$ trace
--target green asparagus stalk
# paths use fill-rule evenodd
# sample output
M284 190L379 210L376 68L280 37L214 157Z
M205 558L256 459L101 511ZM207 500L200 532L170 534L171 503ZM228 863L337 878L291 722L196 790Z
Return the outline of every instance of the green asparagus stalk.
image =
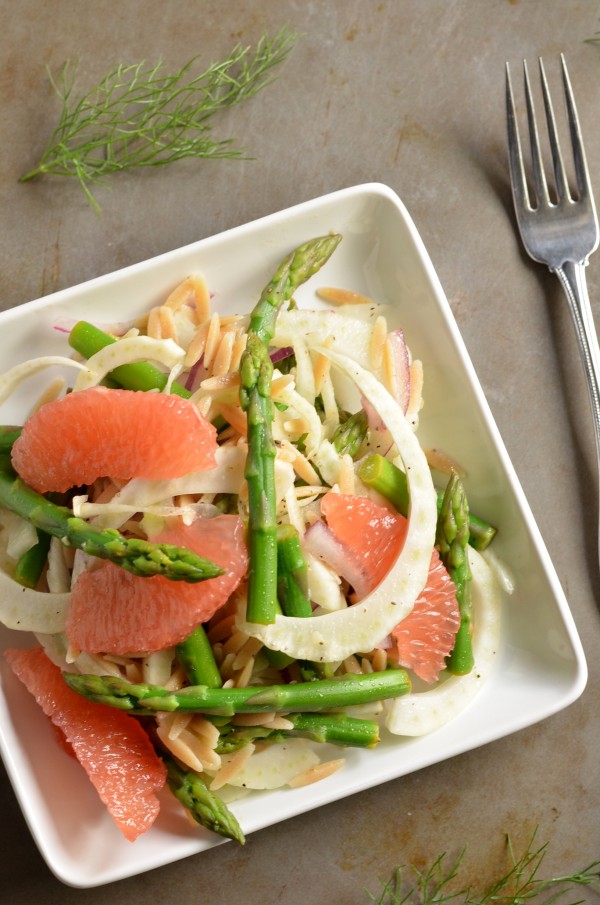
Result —
M400 514L407 516L409 507L409 500L408 485L405 473L382 455L377 453L366 456L360 464L357 472L358 476L365 484L378 492L393 504Z
M264 647L262 652L268 663L272 668L280 671L284 670L293 663L295 662L295 658L281 651L274 650Z
M379 741L379 723L375 720L360 719L348 716L343 713L295 713L286 715L286 719L292 724L292 728L273 730L263 726L242 727L230 726L227 731L221 730L221 736L217 748L218 754L230 753L253 741L272 743L280 743L291 737L303 737L319 743L328 743L345 747L375 748Z
M304 660L296 660L301 680L306 682L318 679L328 679L333 678L338 664L324 662Z
M278 313L282 303L290 300L295 290L320 270L330 257L341 240L339 233L310 240L293 251L280 265L274 276L264 289L258 302L251 314L250 331L258 336L267 346L273 337Z
M195 821L204 827L220 835L238 842L243 845L245 841L244 834L236 818L223 801L215 793L211 792L202 776L194 771L182 769L178 763L170 756L162 753L167 769L167 783L173 794L192 816Z
M101 530L74 516L68 507L55 504L24 483L13 471L8 456L0 456L0 504L28 520L39 530L62 539L69 546L81 549L90 555L109 560L140 577L162 575L166 578L194 583L223 574L222 568L185 548L167 544L154 544L139 538L127 538L115 529Z
M270 391L273 369L268 347L274 334L277 316L282 304L290 299L295 289L307 280L324 265L340 242L340 235L331 235L309 241L290 254L281 264L262 294L251 315L247 344L240 363L240 406L247 413L248 433L248 451L245 473L248 489L249 528L248 532L249 554L248 597L247 617L250 622L269 623L275 620L277 599L277 553L274 462L276 452L271 430L273 415Z
M488 522L469 512L468 520L469 528L468 543L479 552L483 551L490 545L497 533L497 529ZM444 491L438 491L437 498L438 515L441 510L443 501Z
M87 698L135 714L147 714L152 711L191 712L228 716L238 713L321 711L397 697L409 692L411 688L410 678L404 669L390 669L385 671L365 674L350 674L332 679L317 680L312 682L255 687L233 687L211 688L207 686L190 686L177 691L171 691L160 686L145 684L132 684L118 677L63 673L66 683L75 691Z
M10 453L13 445L16 440L20 435L22 428L15 426L0 426L0 454Z
M312 615L312 606L303 589L305 583L307 570L297 530L289 523L278 527L277 532L277 587L278 599L283 613L287 616L308 617Z
M447 669L454 674L463 675L468 674L474 666L472 642L471 572L468 559L468 536L469 532L468 505L462 482L457 474L453 474L447 484L438 518L436 540L441 559L455 584L460 614L460 624L453 649L446 661Z
M50 544L51 535L38 529L37 532L37 542L28 550L20 556L16 564L12 575L13 579L23 586L34 589L37 587L39 581L46 563Z
M214 655L213 650L202 625L199 625L187 638L176 646L176 656L191 685L205 685L215 688L222 687L222 679Z
M396 508L402 515L407 515L409 502L407 482L405 473L382 455L378 454L371 454L362 461L358 469L358 475L365 484L385 496ZM489 546L498 531L488 522L469 512L469 543L475 549L481 552ZM438 514L441 508L444 495L444 491L438 491L437 500Z
M126 389L142 391L163 390L168 378L166 374L147 362L135 362L119 366L109 373L108 377L120 386ZM92 324L85 321L80 321L71 329L68 341L72 348L87 359L107 346L117 342L116 338L106 333ZM171 392L187 399L191 396L190 391L180 384L174 381L171 385Z
M276 453L271 430L273 417L270 393L272 367L267 348L256 335L249 334L240 367L241 389L240 402L247 414L248 432L248 450L244 474L248 489L248 532L249 564L247 598L247 617L249 621L265 623L273 622L276 614L277 592L277 553L274 461Z
M368 428L368 419L365 411L361 409L342 422L333 434L332 441L333 446L340 455L345 454L349 454L353 459L357 455L367 434Z

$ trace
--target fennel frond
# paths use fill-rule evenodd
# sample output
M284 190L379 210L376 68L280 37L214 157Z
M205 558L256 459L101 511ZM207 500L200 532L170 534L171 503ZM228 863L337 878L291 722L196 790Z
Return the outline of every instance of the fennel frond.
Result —
M411 866L396 869L377 897L367 891L370 901L378 905L471 905L524 905L535 901L542 905L551 905L560 901L564 905L578 905L582 900L564 899L577 888L588 887L600 893L600 860L595 861L583 869L569 875L541 879L539 873L548 845L537 846L534 833L525 852L516 858L510 838L506 836L506 845L511 865L499 878L491 883L483 890L474 890L460 885L460 870L466 852L464 848L451 863L446 862L447 853L440 854L431 865L424 870Z
M75 176L95 210L100 208L89 187L112 173L139 167L163 166L186 157L205 158L239 158L245 155L232 138L216 139L212 133L211 117L250 98L273 81L273 69L286 58L294 45L297 36L284 27L271 38L265 35L254 48L237 44L223 61L211 64L202 72L194 74L199 59L195 56L173 74L165 74L162 62L149 66L144 61L133 65L118 65L102 78L98 85L79 97L74 96L76 68L67 60L56 79L49 71L50 81L61 102L59 121L37 165L21 176L19 182L26 182L41 175Z

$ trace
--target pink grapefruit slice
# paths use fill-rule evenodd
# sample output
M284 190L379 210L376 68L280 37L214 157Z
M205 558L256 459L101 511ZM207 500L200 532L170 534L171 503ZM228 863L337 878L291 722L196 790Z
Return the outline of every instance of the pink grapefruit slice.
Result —
M66 747L70 745L77 759L84 768L109 812L126 839L133 841L151 826L159 812L158 792L166 782L166 770L164 764L155 751L145 731L135 718L119 710L86 700L68 687L64 681L60 669L52 662L41 648L5 650L5 656L12 669L63 736Z
M387 654L400 665L413 670L415 674L428 683L436 681L445 664L445 659L452 650L460 622L455 586L440 559L438 552L434 548L426 585L416 601L413 610L392 632L392 647ZM361 564L371 591L385 576L401 550L404 542L407 520L401 515L375 502L369 498L329 492L321 500L321 512L326 517L329 528L339 540Z
M368 576L368 592L372 591L386 575L402 548L406 532L406 519L366 497L359 497L349 494L329 492L321 499L321 511L325 518L329 527L338 539L353 555Z
M67 633L70 643L76 648L88 652L122 654L165 649L183 640L200 623L207 621L227 601L247 572L248 557L243 523L237 515L221 515L213 518L197 518L191 526L180 525L167 528L151 538L155 542L183 546L215 562L226 570L223 575L195 584L170 580L160 576L140 578L109 562L104 562L97 568L80 574L73 588L67 619Z
M134 477L157 479L176 478L195 471L206 470L215 467L216 430L189 400L175 395L95 387L69 394L41 406L27 421L12 451L13 466L23 480L39 492L65 491L71 487L92 484L98 477L110 477L124 481Z
M456 587L440 559L438 552L434 548L426 586L415 602L412 612L392 632L393 645L387 656L404 666L411 669L422 679L428 683L434 683L445 666L445 660L452 650L460 623L460 614L456 596Z

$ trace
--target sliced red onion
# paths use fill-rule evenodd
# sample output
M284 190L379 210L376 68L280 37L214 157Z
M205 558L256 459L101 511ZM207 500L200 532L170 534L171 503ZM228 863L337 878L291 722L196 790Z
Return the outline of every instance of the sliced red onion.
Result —
M203 362L204 358L202 355L199 360L191 367L185 381L185 388L191 392L195 390L199 382L197 378L200 370L203 368Z
M125 322L120 322L108 323L94 322L94 326L103 331L114 336L122 336L135 325L135 320ZM57 318L52 325L52 329L57 332L66 333L70 333L74 326L81 320L77 318L70 318L65 316Z
M317 520L305 532L303 543L307 551L323 562L349 583L354 590L359 600L366 596L370 589L369 577L348 547L339 541L327 525L321 520Z
M369 429L375 431L383 431L387 429L379 414L374 407L365 397L361 397L361 405L367 416Z
M292 356L294 353L293 347L282 347L270 353L270 357L273 364Z
M384 456L388 453L393 443L390 433L379 414L374 407L365 397L361 397L361 405L367 416L369 432L368 444L370 452L378 452Z
M378 643L376 647L382 650L388 650L392 648L394 641L392 635L387 635L382 641Z
M410 364L408 348L405 341L403 329L397 329L388 334L388 338L394 375L392 394L402 409L403 413L406 414L410 400Z

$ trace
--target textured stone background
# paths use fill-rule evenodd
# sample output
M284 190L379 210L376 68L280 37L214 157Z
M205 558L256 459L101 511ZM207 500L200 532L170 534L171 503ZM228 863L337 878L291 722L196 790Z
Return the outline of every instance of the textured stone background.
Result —
M477 372L566 593L588 657L591 678L582 697L567 710L516 735L255 834L243 850L230 844L112 886L84 891L65 888L50 873L32 841L5 773L1 771L0 902L103 905L145 901L183 905L282 902L292 905L361 905L401 863L427 864L441 852L456 853L466 843L465 878L479 884L499 873L507 831L519 850L538 825L538 842L550 842L542 874L567 873L600 857L598 710L600 635L597 535L598 468L587 397L569 316L554 278L525 258L515 236L506 166L503 83L504 63L565 54L576 91L592 173L600 193L600 49L585 42L600 28L596 0L312 0L143 0L51 0L0 0L0 307L9 308L339 188L371 181L385 182L401 196L420 231L454 311ZM197 53L208 61L221 58L237 40L250 43L287 22L303 35L271 88L224 118L223 129L241 138L253 161L185 162L163 171L122 174L98 192L103 216L96 217L76 185L59 179L21 185L16 181L42 151L58 111L45 71L78 57L81 84L92 85L113 63L162 59L173 68ZM600 296L599 256L588 270L590 294L596 310Z

